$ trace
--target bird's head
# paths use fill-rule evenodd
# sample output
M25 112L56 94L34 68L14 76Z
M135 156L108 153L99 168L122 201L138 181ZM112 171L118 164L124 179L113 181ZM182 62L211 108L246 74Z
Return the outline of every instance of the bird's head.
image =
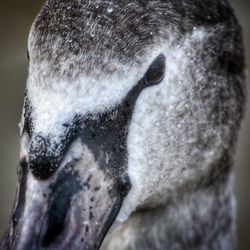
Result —
M155 1L142 2L138 1L60 1L47 1L31 28L28 50L30 61L26 95L21 125L21 138L19 170L19 181L16 202L8 233L4 241L6 248L22 250L27 249L98 249L103 239L114 221L124 221L134 212L141 209L150 209L184 193L203 183L207 185L215 179L220 171L214 172L214 162L223 161L224 154L233 144L230 138L234 135L242 112L240 103L237 99L241 91L239 86L227 87L228 68L221 65L223 58L217 58L213 50L218 42L209 30L189 22L183 23L178 5ZM231 77L242 72L231 72Z

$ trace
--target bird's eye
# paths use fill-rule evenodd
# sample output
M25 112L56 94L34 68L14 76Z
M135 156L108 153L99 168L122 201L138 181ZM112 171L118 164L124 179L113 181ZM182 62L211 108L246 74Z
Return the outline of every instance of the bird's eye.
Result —
M29 62L30 60L29 51L27 49L27 56Z
M146 82L153 85L156 84L160 83L163 79L165 74L166 64L166 59L164 55L162 54L160 54L151 64L145 75L145 78L144 78Z

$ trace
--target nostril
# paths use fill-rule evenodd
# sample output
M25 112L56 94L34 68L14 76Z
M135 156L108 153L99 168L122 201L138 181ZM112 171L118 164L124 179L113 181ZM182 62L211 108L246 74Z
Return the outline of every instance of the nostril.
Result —
M52 223L51 221L48 227L47 231L43 239L42 244L43 247L48 247L62 232L64 227L64 223L62 223L58 221L53 221Z
M44 230L42 230L40 237L42 246L46 248L55 242L59 237L63 235L64 231L68 225L67 218L71 205L71 201L75 194L81 189L80 185L74 175L70 174L64 170L58 174L57 179L55 185L51 187L53 195L51 198L50 204L48 208L47 220L45 222L44 227L43 225Z
M67 191L65 194L63 188L61 191L60 189L60 193L56 193L49 210L48 217L45 227L45 233L43 237L42 242L43 247L48 247L63 231L65 223L66 217L69 207L70 202L70 198L67 194ZM62 195L64 194L67 196Z

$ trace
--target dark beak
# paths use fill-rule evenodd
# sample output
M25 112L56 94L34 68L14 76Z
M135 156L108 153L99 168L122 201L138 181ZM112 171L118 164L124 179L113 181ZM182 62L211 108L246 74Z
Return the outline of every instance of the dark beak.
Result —
M1 243L0 249L32 250L41 249L80 249L91 250L98 249L119 211L124 197L117 176L112 167L107 166L113 161L99 151L98 155L91 149L83 143L81 139L77 139L71 146L60 165L51 178L44 180L40 180L34 177L25 161L21 161L21 170L16 206L10 223L8 232ZM105 161L105 168L102 161Z

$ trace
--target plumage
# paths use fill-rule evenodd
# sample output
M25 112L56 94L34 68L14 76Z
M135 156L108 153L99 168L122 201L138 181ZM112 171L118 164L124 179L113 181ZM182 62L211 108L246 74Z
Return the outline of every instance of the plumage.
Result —
M152 249L163 250L191 249L204 250L232 250L236 248L235 233L235 210L233 158L241 121L244 115L245 95L245 65L241 29L228 2L224 0L148 0L114 0L110 1L92 0L48 0L35 20L31 29L28 48L30 60L24 109L22 117L20 162L26 166L23 171L21 185L26 198L20 199L13 217L18 223L10 223L10 229L2 243L1 249L80 249L98 249L104 238L101 250L148 250ZM29 211L34 211L34 203L40 210L35 223ZM13 235L19 239L12 242ZM110 224L115 224L108 233ZM42 198L49 189L43 203Z

